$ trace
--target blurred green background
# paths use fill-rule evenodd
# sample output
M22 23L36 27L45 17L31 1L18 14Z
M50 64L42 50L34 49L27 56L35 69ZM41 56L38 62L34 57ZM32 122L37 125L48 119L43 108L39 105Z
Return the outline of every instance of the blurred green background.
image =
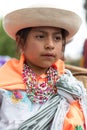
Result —
M15 41L8 36L3 29L2 24L2 19L0 19L0 55L5 56L6 55L12 57L16 57L17 53L16 55L16 45Z

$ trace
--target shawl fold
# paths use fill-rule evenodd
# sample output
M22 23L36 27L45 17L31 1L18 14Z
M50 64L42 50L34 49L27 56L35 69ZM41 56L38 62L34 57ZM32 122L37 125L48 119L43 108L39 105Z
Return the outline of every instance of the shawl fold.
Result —
M60 79L57 81L56 85L58 89L58 94L56 95L51 96L49 100L41 107L37 113L27 120L21 124L18 130L50 130L66 130L70 129L71 130L75 130L78 126L78 124L80 128L81 126L83 130L83 123L85 119L86 130L87 128L87 96L86 91L82 83L75 78L73 76L69 70L66 71L66 74L62 75ZM72 125L72 129L66 125L68 123L65 120L66 115L69 116L70 113L73 116L72 108L74 111L76 119L77 117L76 123L74 119ZM81 114L80 109L80 105L84 114L84 118ZM80 117L84 120L80 120L79 116L82 116ZM82 127L81 125L82 123ZM74 124L76 125L73 125Z

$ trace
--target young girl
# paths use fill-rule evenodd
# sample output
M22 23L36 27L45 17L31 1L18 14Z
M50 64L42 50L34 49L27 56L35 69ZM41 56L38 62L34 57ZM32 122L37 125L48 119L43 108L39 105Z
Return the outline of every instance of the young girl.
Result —
M64 63L62 59L65 46L66 43L75 35L79 28L81 23L81 20L79 16L73 12L61 9L56 8L44 7L34 7L30 8L26 8L14 11L5 16L3 22L3 26L8 35L15 40L16 40L17 44L20 54L20 60L14 59L9 60L7 63L0 68L0 130L59 130L87 130L87 100L86 102L87 96L86 91L82 83L74 78L69 70L64 69Z

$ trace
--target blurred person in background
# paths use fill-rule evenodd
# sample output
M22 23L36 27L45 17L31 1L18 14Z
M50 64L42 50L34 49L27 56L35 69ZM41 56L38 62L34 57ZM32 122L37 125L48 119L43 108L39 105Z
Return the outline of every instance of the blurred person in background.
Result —
M10 57L8 56L0 56L0 67L5 64L9 59L10 61Z
M87 39L85 39L82 52L82 56L80 62L80 67L87 68Z

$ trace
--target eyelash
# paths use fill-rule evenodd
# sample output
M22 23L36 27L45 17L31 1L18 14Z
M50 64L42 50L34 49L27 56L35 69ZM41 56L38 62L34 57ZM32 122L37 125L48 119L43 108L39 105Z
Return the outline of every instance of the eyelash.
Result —
M57 36L55 37L57 40L61 40L63 38L61 36Z
M40 39L45 37L42 35L38 35L35 37Z
M54 40L57 41L62 40L62 36L57 36L53 37ZM46 36L42 35L36 35L35 37L38 39L42 39Z

